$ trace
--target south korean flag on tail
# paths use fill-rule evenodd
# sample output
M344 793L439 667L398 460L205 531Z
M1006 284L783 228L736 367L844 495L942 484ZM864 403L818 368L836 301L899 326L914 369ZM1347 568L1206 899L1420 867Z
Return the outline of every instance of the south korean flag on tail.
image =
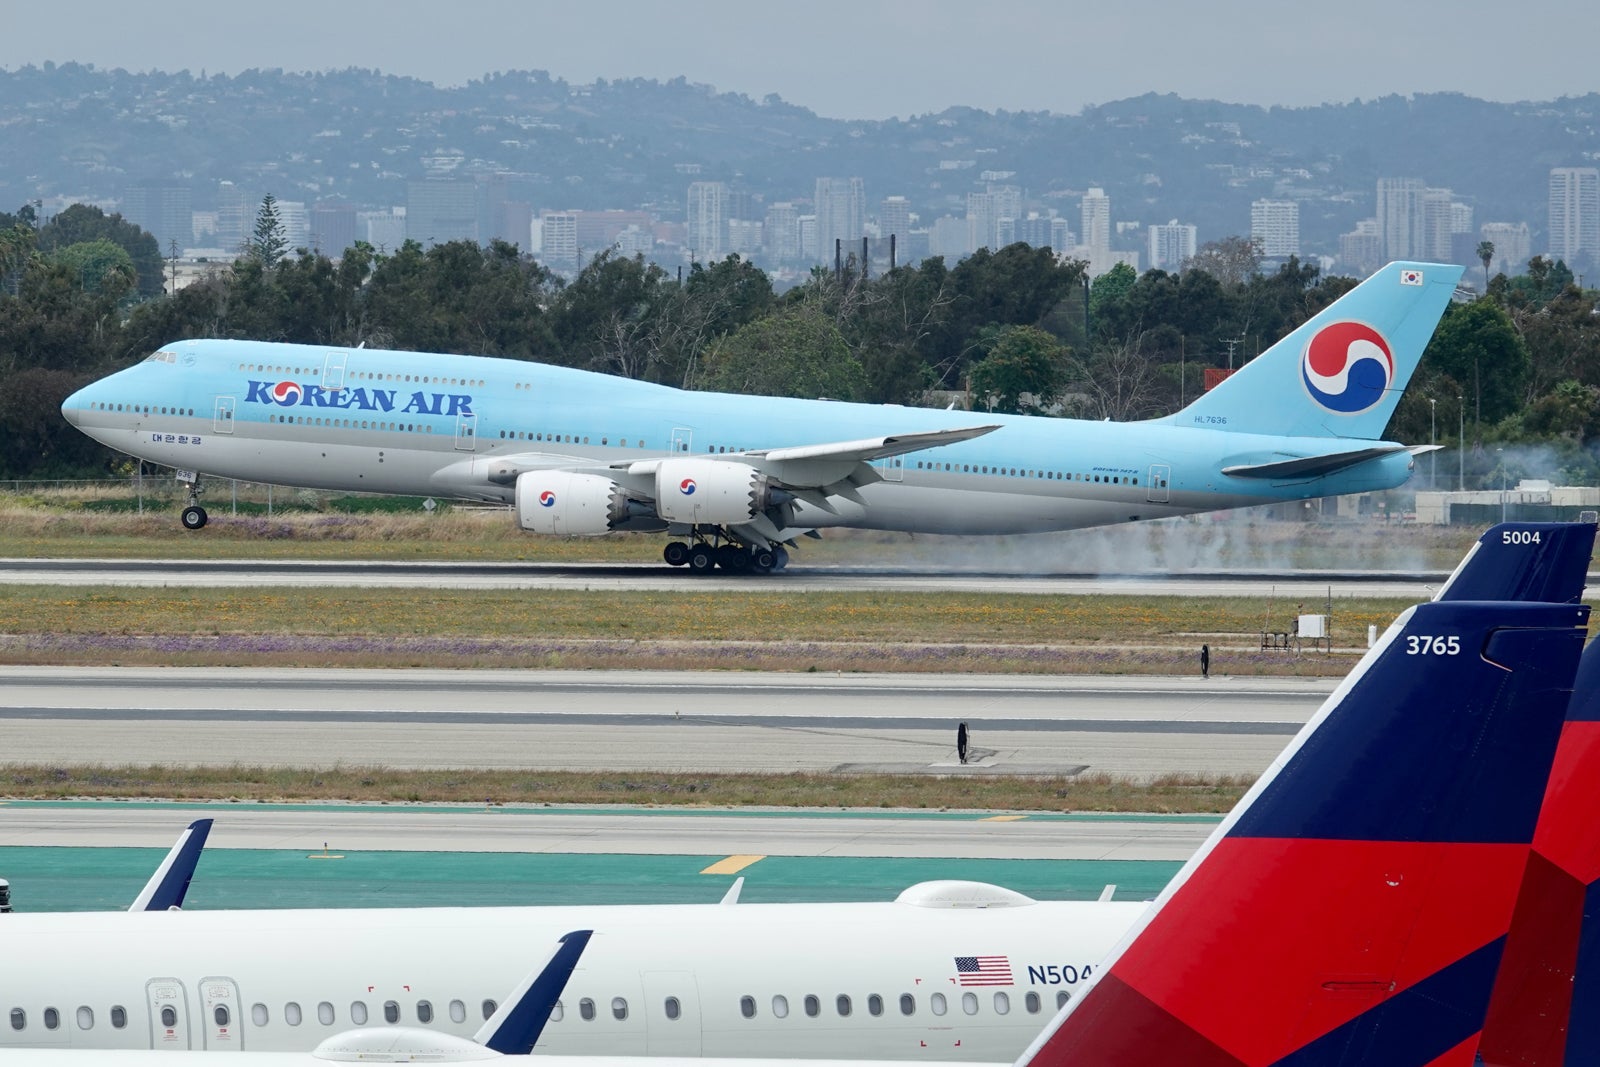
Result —
M1411 286L1420 286L1424 284L1424 275L1422 270L1414 269L1405 269L1400 272L1400 284Z

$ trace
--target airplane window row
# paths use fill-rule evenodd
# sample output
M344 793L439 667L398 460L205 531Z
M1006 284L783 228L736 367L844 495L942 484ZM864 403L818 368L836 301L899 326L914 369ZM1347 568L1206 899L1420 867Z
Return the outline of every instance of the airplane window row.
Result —
M315 1014L317 1023L327 1027L337 1023L338 1012L332 1002L322 1001L317 1004ZM370 1016L367 1002L357 1000L350 1003L347 1016L351 1024L359 1026L368 1023ZM305 1020L305 1014L298 1002L285 1002L282 1014L283 1022L292 1027L300 1026ZM432 1001L419 999L415 1005L415 1021L425 1025L433 1023L436 1014ZM467 1021L468 1009L464 1001L453 998L444 1009L451 1021L458 1024ZM403 1009L399 1001L389 1000L382 1004L381 1013L385 1023L396 1024L402 1021ZM265 1003L257 1002L251 1006L251 1022L257 1026L268 1026L271 1021L271 1011ZM485 1021L493 1015L497 1006L494 1000L486 1000L479 1006ZM225 1020L218 1019L219 1025L226 1025Z
M499 435L501 439L557 443L581 444L586 445L590 444L590 436L559 434L528 431L510 431L502 430ZM623 438L619 440L618 447L628 448L628 440ZM642 449L646 447L644 439L637 439L636 448ZM609 437L602 436L601 445L606 447L609 443Z
M995 466L918 461L915 469L950 472L992 474L1007 476L1111 484L1139 485L1138 477L1075 473L1064 473L1056 471L1010 468Z
M92 1030L95 1023L94 1010L88 1006L79 1006L73 1014L78 1030ZM41 1013L41 1021L45 1030L52 1031L60 1029L62 1021L60 1011L53 1007L45 1007ZM128 1021L127 1010L122 1005L113 1005L108 1012L110 1024L114 1029L124 1029ZM22 1008L12 1008L9 1013L9 1026L14 1031L24 1031L28 1024L27 1011Z
M352 371L347 376L353 380L359 380L466 387L485 387L485 380L454 377ZM319 376L324 372L319 368L276 366L261 364L238 364L238 371L242 373L266 373L298 377Z
M90 406L96 410L136 413L149 415L154 414L182 416L194 416L194 409L163 406L159 407L151 405L114 404L107 402L96 402Z
M960 995L959 1002L963 1014L976 1015L981 1007L979 996L975 991L965 991ZM944 993L934 992L928 997L928 1009L934 1016L944 1016L951 1007ZM992 995L992 1007L996 1014L1005 1015L1011 1012L1011 996L1005 991L995 991ZM902 1016L914 1016L919 1006L915 994L903 993L898 997L898 1010ZM816 1018L822 1014L821 998L814 994L806 994L801 1003L806 1017ZM785 1018L791 1013L787 996L779 994L771 997L770 1010L775 1018ZM850 995L840 994L834 1000L834 1011L839 1018L853 1015L854 1005ZM758 1005L755 996L745 995L740 998L740 1014L748 1020L758 1015ZM1038 1014L1042 1009L1042 999L1037 991L1028 991L1023 998L1024 1010L1029 1014ZM883 1016L885 1009L884 1000L879 994L871 994L866 999L867 1014L874 1017ZM1056 994L1056 1006L1059 1010L1070 998L1070 994L1063 989Z
M310 416L297 416L272 414L268 421L289 424L322 426L357 429L387 430L400 432L433 433L433 426L426 424L382 422L374 420L341 419ZM464 435L470 436L470 430L465 430Z
M744 447L732 446L720 446L712 445L707 447L707 454L715 453L719 454L731 452L737 453L747 451Z

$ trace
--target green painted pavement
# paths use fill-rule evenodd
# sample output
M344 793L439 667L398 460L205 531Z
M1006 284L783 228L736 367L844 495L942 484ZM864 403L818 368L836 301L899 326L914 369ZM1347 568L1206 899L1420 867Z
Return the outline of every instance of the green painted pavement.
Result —
M185 905L192 909L384 907L716 902L733 879L698 873L723 856L658 856L488 853L346 852L341 860L312 860L301 850L211 849L203 855ZM743 902L890 900L908 885L929 879L962 878L996 883L1041 899L1094 899L1108 882L1118 885L1118 899L1150 899L1182 866L1177 862L1119 861L907 859L819 857L768 857L745 869ZM0 849L0 877L10 880L17 912L125 909L165 855L164 849L11 847Z

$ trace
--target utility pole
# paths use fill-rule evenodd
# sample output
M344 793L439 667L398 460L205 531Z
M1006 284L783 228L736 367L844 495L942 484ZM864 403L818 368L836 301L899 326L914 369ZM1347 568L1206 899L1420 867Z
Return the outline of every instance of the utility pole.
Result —
M1436 451L1434 447L1436 443L1436 399L1430 396L1429 400L1430 408L1430 488L1437 490Z
M1458 492L1464 492L1464 397L1458 395Z

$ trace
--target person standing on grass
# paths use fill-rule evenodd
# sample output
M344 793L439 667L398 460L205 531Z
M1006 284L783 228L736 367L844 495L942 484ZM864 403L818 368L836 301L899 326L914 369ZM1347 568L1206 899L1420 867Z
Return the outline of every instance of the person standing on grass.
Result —
M1210 654L1208 644L1203 644L1200 653L1200 665L1203 678L1209 679Z
M963 765L967 763L968 745L968 727L965 721L958 723L957 736L957 750L959 762Z

